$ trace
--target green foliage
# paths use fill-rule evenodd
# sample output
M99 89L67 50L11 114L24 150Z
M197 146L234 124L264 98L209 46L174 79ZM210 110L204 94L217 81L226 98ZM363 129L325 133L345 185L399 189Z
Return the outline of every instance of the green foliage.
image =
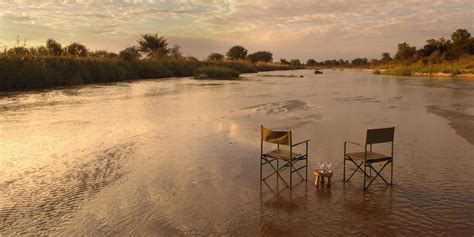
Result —
M368 59L366 58L356 58L352 60L351 63L353 66L357 67L361 66L365 66L369 64Z
M316 66L317 62L313 59L308 59L306 63L307 66Z
M474 73L474 56L465 56L456 61L443 62L435 64L427 65L420 62L416 63L408 64L395 62L388 64L384 65L380 68L381 74L392 75L416 75L420 74L429 75L437 73L445 73L453 75L457 75L469 73ZM432 55L434 54L436 55L439 51L435 51Z
M86 57L88 53L88 51L86 47L83 45L75 42L71 44L64 48L64 54L70 56L82 57Z
M219 53L212 53L208 56L207 60L210 61L216 61L220 62L224 60L224 55Z
M111 58L118 57L118 55L112 52L109 52L105 50L96 50L98 51L89 52L89 56L91 57L102 58Z
M239 71L223 66L205 66L198 68L194 73L195 78L210 78L217 79L222 78L222 79L239 77L240 73Z
M118 56L121 59L125 61L131 61L138 60L140 57L140 53L137 47L129 47L121 51L120 52Z
M259 51L248 55L247 58L250 62L254 63L259 62L269 62L273 61L273 55L271 52L265 51Z
M61 55L62 51L62 46L56 41L52 39L48 39L46 42L46 48L48 52L49 55L57 56Z
M138 40L139 48L139 50L145 54L150 57L152 56L159 57L167 56L171 50L168 48L168 44L167 39L166 39L162 36L158 36L158 34L142 34L142 39Z
M258 62L255 64L257 71L266 71L285 70L291 70L298 69L302 69L305 67L299 66L295 66L283 64L279 64L268 62Z
M441 52L437 50L433 52L432 52L430 56L429 55L429 60L428 60L430 64L436 64L441 62Z
M25 47L21 46L22 47L16 47L12 48L7 51L7 54L14 55L27 55L29 54L29 50Z
M182 57L182 53L181 49L182 49L180 45L175 44L169 51L171 57L173 57L177 58Z
M301 66L301 63L299 59L291 59L290 62L292 66Z
M280 59L280 63L283 64L287 65L291 65L291 64L288 60L284 59Z
M404 60L409 60L414 58L416 51L416 47L409 47L411 46L407 43L400 43L402 44L398 44L398 48L397 52L395 56L395 59L403 61Z
M451 38L453 42L453 44L461 44L470 40L471 34L465 29L459 29L452 33Z
M209 62L209 65L220 65L233 69L242 73L253 73L258 72L258 71L257 67L253 64L247 61L239 60L235 60L237 61L226 61L219 63L213 63Z
M230 48L226 54L227 59L230 60L243 60L246 58L248 50L243 47L239 45L236 46L232 46L234 47Z
M382 63L388 63L388 62L392 61L392 59L390 55L391 54L387 52L383 52L385 53L382 53L382 57L380 61Z
M265 63L261 62L253 63L244 60L248 50L238 45L230 49L227 55L230 58L236 58L240 60L233 60L223 61L224 57L222 54L211 54L208 61L202 62L193 57L182 57L180 45L175 45L170 49L165 38L150 34L144 34L138 42L140 47L128 47L117 54L103 50L89 52L85 46L75 42L63 48L59 43L52 39L47 40L45 46L26 48L26 44L22 46L9 49L5 48L3 53L0 52L0 91L26 90L61 86L111 82L127 80L190 76L200 73L204 73L211 77L232 77L237 76L241 73L254 73L260 71L297 69L302 67L281 64ZM256 53L259 59L271 62L271 52L261 51ZM147 57L141 58L141 52L145 53Z

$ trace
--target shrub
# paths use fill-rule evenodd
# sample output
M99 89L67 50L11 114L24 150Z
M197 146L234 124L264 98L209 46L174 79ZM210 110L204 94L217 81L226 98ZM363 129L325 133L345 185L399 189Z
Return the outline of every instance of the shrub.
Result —
M205 66L198 68L194 73L195 78L234 78L239 77L240 73L239 71L227 67L219 66Z

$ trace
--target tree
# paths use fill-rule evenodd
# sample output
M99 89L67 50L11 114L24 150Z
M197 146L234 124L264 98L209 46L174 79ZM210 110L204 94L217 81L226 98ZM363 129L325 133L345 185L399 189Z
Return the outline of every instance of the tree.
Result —
M317 62L313 59L308 59L306 63L307 66L316 66Z
M166 39L162 36L158 36L158 34L142 34L142 39L138 40L139 47L138 49L149 57L153 55L154 56L162 57L163 56L167 56L171 50L168 48L168 44L167 39Z
M40 46L36 48L32 47L29 49L29 53L30 55L39 56L46 56L48 55L48 51L45 46Z
M410 47L409 44L404 42L405 43L398 44L398 48L397 52L394 58L401 61L413 59L416 53L416 47Z
M467 30L463 29L457 29L451 36L451 40L453 41L452 46L449 51L452 51L450 52L449 52L448 56L452 56L450 58L454 59L458 59L460 57L464 54L474 54L474 38L472 38L470 33Z
M104 58L110 58L117 57L118 55L112 52L109 52L105 50L96 50L98 51L90 52L89 55L93 57Z
M46 42L46 48L48 52L49 56L50 55L58 56L61 55L62 51L62 47L60 43L59 43L53 39L48 39Z
M301 63L299 59L291 59L290 61L292 66L301 66Z
M75 42L64 48L65 54L69 55L70 56L84 57L87 56L88 51L86 47L83 45Z
M129 47L119 52L119 53L118 57L123 60L126 61L131 61L138 60L140 57L140 53L136 46L135 48L133 45L133 47Z
M269 62L273 61L273 55L271 52L265 51L259 51L248 55L247 58L247 59L253 63L258 62Z
M284 59L280 59L280 63L286 65L291 65L291 64L288 60Z
M436 64L441 62L441 52L437 50L435 51L430 55L428 60L430 64Z
M228 50L227 54L226 52L226 57L230 60L244 60L247 55L247 49L239 45L235 46L234 46Z
M356 58L352 60L351 63L351 64L356 67L363 66L369 65L368 64L369 62L367 58Z
M430 56L434 51L438 50L439 42L437 40L433 39L430 39L426 41L426 45L424 45L423 50L425 56Z
M19 47L10 48L7 52L8 54L17 55L25 55L29 54L29 52L28 48L21 46Z
M219 62L224 60L224 55L219 53L212 53L208 56L207 60L210 61L217 61Z
M176 44L170 49L170 55L173 57L179 58L183 56L182 55L181 46L180 46Z
M380 61L382 63L387 63L391 61L392 61L392 59L390 55L391 54L387 52L383 52L382 55L382 57Z
M466 29L459 29L452 33L451 38L451 39L455 45L457 44L461 44L468 41L471 35Z

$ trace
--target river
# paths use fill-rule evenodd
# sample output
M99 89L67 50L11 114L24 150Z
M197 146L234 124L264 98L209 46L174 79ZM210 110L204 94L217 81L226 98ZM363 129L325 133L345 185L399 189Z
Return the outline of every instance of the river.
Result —
M242 80L195 80L188 78L175 78L137 81L0 95L0 235L32 234L102 236L129 235L232 235L247 236L270 235L441 235L472 236L474 225L474 80L384 76L358 71L341 71L325 70L323 75L316 75L310 70L266 72L242 75ZM357 175L348 183L342 183L343 145L345 140L364 141L367 128L395 126L394 184L388 187L379 179L364 193L362 187L362 175ZM260 124L273 128L292 129L296 141L309 139L309 182L297 181L292 190L271 178L266 184L259 181ZM331 188L315 189L313 172L321 161L331 162L334 175ZM387 168L383 175L390 175Z

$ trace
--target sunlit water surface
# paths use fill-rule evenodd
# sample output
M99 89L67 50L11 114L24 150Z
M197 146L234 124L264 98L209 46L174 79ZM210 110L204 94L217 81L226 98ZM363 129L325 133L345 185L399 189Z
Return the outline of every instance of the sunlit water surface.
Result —
M244 79L235 81L201 81L185 78L140 81L13 94L3 94L0 98L0 235L39 234L64 235L236 235L346 235L351 234L384 235L441 235L472 236L474 227L474 80L440 79L377 76L357 71L327 71L322 75L315 75L309 70L244 74ZM346 139L364 142L366 128L395 126L394 186L387 186L378 179L365 194L362 188L362 176L358 175L345 185L342 181L343 143ZM291 191L275 178L261 185L259 181L260 124L273 128L292 129L296 140L310 139L310 169L308 182L297 182ZM330 161L335 172L331 188L315 189L313 172L321 161ZM305 77L287 77L292 74Z

